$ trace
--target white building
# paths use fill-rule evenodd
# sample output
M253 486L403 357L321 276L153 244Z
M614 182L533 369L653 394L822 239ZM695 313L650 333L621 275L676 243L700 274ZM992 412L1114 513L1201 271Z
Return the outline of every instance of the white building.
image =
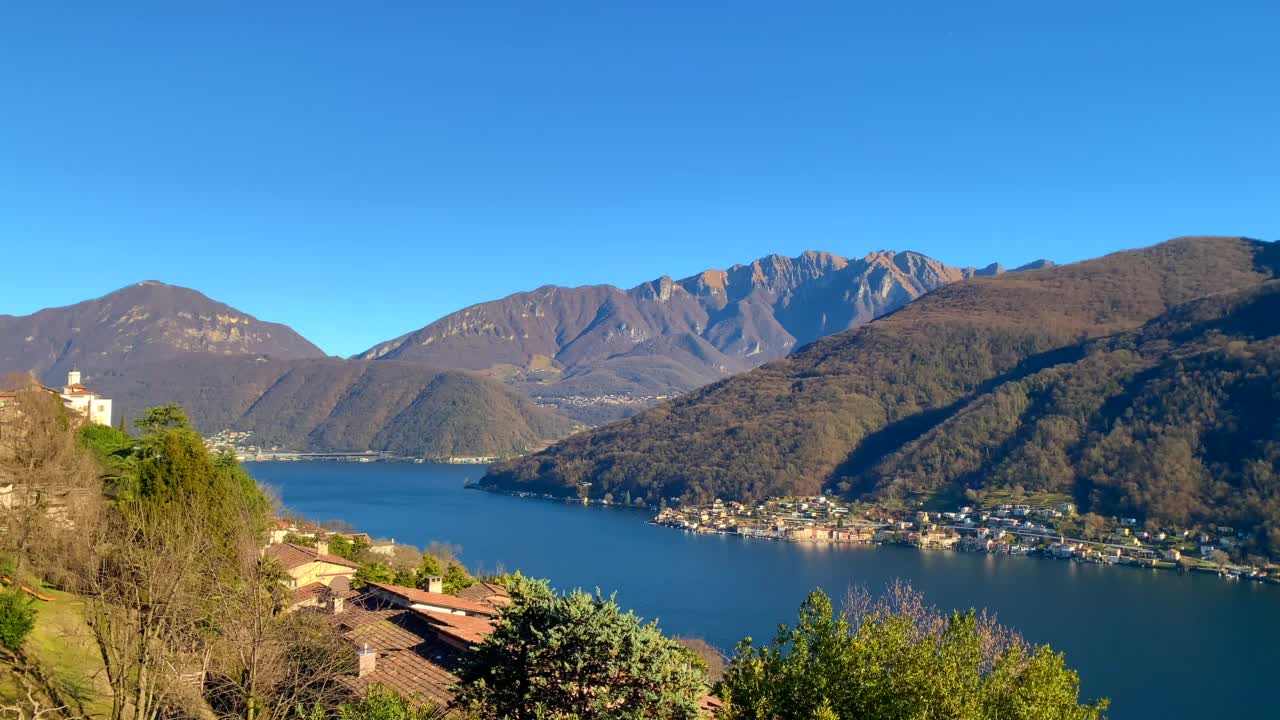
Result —
M90 422L110 426L112 422L112 400L101 397L81 383L81 373L74 367L68 374L67 385L63 387L60 395L63 399L67 407L86 417Z

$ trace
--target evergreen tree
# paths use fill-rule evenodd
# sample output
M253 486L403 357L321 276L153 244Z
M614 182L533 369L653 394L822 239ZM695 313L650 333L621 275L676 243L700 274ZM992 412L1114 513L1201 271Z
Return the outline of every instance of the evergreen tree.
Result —
M576 591L562 596L550 592L545 584L519 579L513 583L513 601L492 634L463 659L456 705L480 720L527 720L554 718L589 720L670 719L696 719L705 679L699 660L686 649L662 635L655 624L645 624L631 612L624 613L612 598Z

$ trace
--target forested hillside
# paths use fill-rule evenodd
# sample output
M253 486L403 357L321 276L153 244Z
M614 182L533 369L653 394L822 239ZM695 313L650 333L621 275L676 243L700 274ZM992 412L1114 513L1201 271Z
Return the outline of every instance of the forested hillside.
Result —
M115 400L119 415L134 417L146 407L172 400L186 407L197 429L208 435L224 429L251 431L253 445L298 450L349 451L379 450L407 456L507 456L539 448L570 433L575 424L494 381L461 371L443 371L417 363L357 361L336 359L278 360L260 356L212 357L199 355L110 371L99 376L94 387Z
M408 456L508 456L539 448L568 434L576 425L553 410L542 408L496 381L461 371L449 371L418 362L371 362L333 359L285 325L260 320L191 289L147 281L68 307L47 309L24 317L0 316L0 373L33 373L49 386L61 387L70 368L78 366L90 388L113 401L115 419L135 420L146 407L180 401L188 410L194 428L208 436L225 429L251 431L254 445L292 450L351 451L377 450Z
M1235 238L1186 238L1085 262L951 284L869 325L819 341L788 358L716 384L638 416L573 437L541 453L497 466L486 480L490 485L571 493L589 481L591 494L627 492L654 501L668 497L752 499L837 488L856 494L890 495L1016 481L1028 472L1012 463L997 467L990 453L1016 450L967 439L956 418L984 402L1010 405L998 412L1008 433L1034 433L1033 419L999 390L1040 381L1051 396L1076 392L1074 382L1051 380L1135 355L1126 370L1138 378L1140 365L1151 367L1137 384L1124 385L1121 369L1092 371L1128 394L1096 411L1095 425L1110 417L1125 417L1085 452L1045 424L1043 446L1081 457L1026 483L1065 486L1077 472L1096 478L1078 489L1084 502L1180 517L1192 513L1259 518L1224 507L1224 491L1194 492L1168 489L1181 478L1210 477L1214 472L1176 474L1193 459L1212 466L1228 446L1259 432L1224 417L1193 433L1215 449L1204 456L1195 444L1180 456L1146 442L1125 446L1124 433L1142 432L1142 417L1174 424L1195 404L1170 392L1173 387L1212 389L1185 374L1197 367L1224 385L1220 404L1255 393L1264 411L1276 398L1237 384L1267 368L1264 340L1236 339L1260 355L1247 362L1224 349L1211 350L1213 338L1177 324L1220 308L1222 328L1237 328L1271 297L1262 283L1276 275L1276 245ZM957 464L954 473L942 476L926 459L935 456ZM1134 331L1167 312L1141 334L1111 338L1114 347L1088 340ZM1219 358L1233 358L1240 369L1220 374L1212 367ZM1219 293L1225 297L1169 312L1178 306ZM982 459L980 465L957 462L958 453ZM1251 456L1265 464L1268 450L1258 447ZM1257 303L1233 292L1258 290ZM1125 343L1143 343L1143 350L1124 350ZM1173 435L1158 440L1176 444Z
M943 495L959 499L967 491L994 489L1065 493L1076 498L1085 509L1108 515L1136 516L1179 526L1201 521L1259 530L1257 540L1275 552L1280 543L1280 281L1179 306L1138 331L1078 346L1077 359L998 386L968 401L937 426L878 459L870 452L848 465L837 480L839 490L880 499Z

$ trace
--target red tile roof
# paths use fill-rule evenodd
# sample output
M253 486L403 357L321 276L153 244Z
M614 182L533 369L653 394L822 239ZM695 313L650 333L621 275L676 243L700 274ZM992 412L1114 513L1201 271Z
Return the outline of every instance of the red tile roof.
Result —
M457 597L468 601L486 603L495 607L501 608L510 604L510 596L507 590L498 584L481 581L458 592Z
M309 603L318 599L327 588L322 582L313 582L293 590L291 597L291 605L297 606Z
M321 562L355 569L359 569L359 564L338 556L328 554L320 555L315 547L308 547L291 543L269 545L265 552L266 556L276 560L288 571L312 562Z
M447 637L453 638L467 645L478 644L494 630L493 622L489 619L423 610L414 610L415 613L436 628L437 632Z
M457 651L436 639L434 630L412 611L397 607L390 607L366 594L352 599L342 612L328 617L338 631L357 649L367 648L376 651L375 671L363 678L352 675L343 678L342 682L354 692L363 694L371 684L381 684L409 698L444 708L453 698L452 689L459 679L452 672L459 656Z
M425 591L418 589L379 583L368 584L385 592L402 598L406 604L420 604L459 610L489 616L495 616L498 612L493 606L466 600L450 595Z

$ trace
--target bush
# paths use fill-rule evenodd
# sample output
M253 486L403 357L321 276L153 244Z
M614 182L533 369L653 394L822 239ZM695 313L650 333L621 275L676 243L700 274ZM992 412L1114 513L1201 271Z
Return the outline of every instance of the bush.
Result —
M827 595L815 590L801 606L796 626L781 628L774 642L756 648L749 637L742 642L721 686L726 704L721 720L770 720L780 718L958 720L1101 720L1108 701L1080 704L1078 675L1066 667L1062 656L1046 646L1033 647L989 617L972 612L945 615L924 605L920 595L898 584L880 601L853 595L845 613L836 613Z
M0 592L0 646L16 652L35 625L37 612L34 602L17 589Z

